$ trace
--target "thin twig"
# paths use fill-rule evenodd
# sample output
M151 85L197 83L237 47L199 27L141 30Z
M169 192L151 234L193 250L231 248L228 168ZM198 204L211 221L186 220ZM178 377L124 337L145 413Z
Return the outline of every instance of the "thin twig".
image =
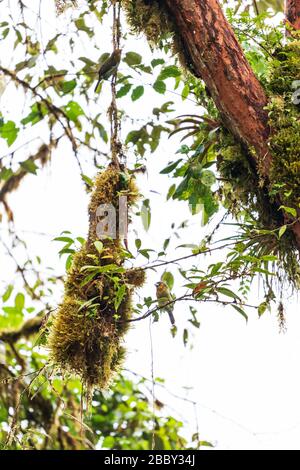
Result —
M200 299L194 298L192 294L186 294L182 296L172 300L165 304L163 308L158 306L154 308L149 310L141 316L133 319L125 320L120 320L117 322L124 323L130 323L140 321L145 319L149 317L155 313L161 310L166 308L167 306L175 304L176 302L185 301L191 301L207 303L216 303L225 306L230 306L234 305L244 307L257 309L259 306L241 302L231 301L225 301L217 299L207 299L209 298Z

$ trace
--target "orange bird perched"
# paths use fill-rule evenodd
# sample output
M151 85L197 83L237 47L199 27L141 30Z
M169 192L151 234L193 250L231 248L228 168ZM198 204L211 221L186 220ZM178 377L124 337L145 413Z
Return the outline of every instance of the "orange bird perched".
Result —
M158 302L158 306L160 307L161 311L165 311L168 313L171 324L174 325L175 323L175 319L173 315L174 305L174 303L169 303L174 300L169 289L169 288L165 282L161 281L155 284L156 288L156 294Z

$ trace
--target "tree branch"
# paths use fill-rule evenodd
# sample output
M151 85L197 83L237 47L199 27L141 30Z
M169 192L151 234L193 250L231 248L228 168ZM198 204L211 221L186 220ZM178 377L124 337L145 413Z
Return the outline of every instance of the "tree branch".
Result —
M216 303L220 305L226 306L230 306L234 305L242 307L253 308L257 310L258 306L241 302L233 301L225 301L217 299L207 299L209 298L199 299L195 298L192 294L186 294L182 296L172 300L167 303L162 307L157 306L153 309L149 309L146 313L137 318L126 320L127 321L121 320L118 322L123 323L130 323L140 321L145 319L151 316L155 313L159 311L163 311L167 306L172 305L178 302L183 301L191 301L207 303Z

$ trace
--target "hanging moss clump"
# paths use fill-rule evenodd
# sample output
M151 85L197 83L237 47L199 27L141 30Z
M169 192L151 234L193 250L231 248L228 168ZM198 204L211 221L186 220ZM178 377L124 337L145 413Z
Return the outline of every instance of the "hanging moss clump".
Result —
M126 196L129 207L138 199L138 192L133 179L126 172L121 170L118 165L110 164L108 168L97 176L89 207L89 231L87 241L75 255L65 283L65 297L54 318L48 341L52 361L63 371L68 371L79 375L88 390L94 387L105 388L110 384L114 372L118 370L123 360L125 351L122 345L122 339L128 328L128 321L131 317L133 288L142 286L145 281L144 271L137 269L124 269L124 251L119 232L115 239L109 237L98 241L97 232L97 219L96 212L98 207L103 204L110 204L117 209L117 216L119 211L119 196Z

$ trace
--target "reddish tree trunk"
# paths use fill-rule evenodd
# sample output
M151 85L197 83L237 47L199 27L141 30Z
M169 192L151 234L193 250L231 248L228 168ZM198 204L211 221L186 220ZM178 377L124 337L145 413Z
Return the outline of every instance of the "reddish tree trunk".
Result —
M286 0L285 3L285 14L286 20L289 25L296 30L300 30L300 0Z

